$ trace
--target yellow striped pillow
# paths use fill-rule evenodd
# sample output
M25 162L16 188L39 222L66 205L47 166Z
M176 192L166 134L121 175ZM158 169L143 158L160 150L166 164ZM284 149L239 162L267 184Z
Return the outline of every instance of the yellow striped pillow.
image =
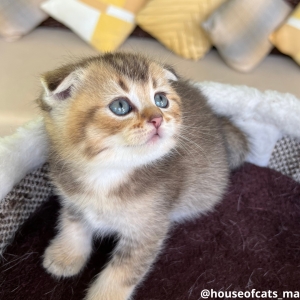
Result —
M276 31L270 36L270 39L274 46L275 46L283 53L289 55L300 65L300 4L295 8L292 14L286 22Z
M64 24L75 32L86 41L102 52L112 51L118 48L131 33L135 26L135 16L147 0L62 0L48 0L42 4L41 8L54 18Z
M191 0L187 1L183 0L153 0L148 2L146 6L137 14L137 24L171 50L177 54L186 58L196 60L204 56L207 51L211 48L211 44L205 32L200 25L217 7L226 0Z

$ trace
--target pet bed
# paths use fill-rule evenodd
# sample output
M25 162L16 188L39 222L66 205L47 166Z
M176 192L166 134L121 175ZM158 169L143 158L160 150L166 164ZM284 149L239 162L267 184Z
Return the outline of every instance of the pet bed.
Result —
M283 94L273 91L261 92L253 88L242 86L233 86L211 82L195 83L207 96L210 105L217 114L227 116L248 135L250 143L250 150L246 165L232 174L232 183L224 199L212 213L174 228L158 261L146 280L138 290L135 299L200 299L201 289L228 290L275 290L280 298L282 290L297 290L300 271L300 241L298 229L300 225L300 208L299 204L300 186L300 100L290 94ZM0 267L0 280L1 284L0 299L81 299L88 284L99 271L107 259L115 241L111 239L97 245L98 250L82 274L73 278L58 281L50 277L41 267L41 257L54 232L55 223L59 206L47 176L47 168L48 142L44 131L43 120L40 118L19 129L13 136L0 139L0 253L3 257Z

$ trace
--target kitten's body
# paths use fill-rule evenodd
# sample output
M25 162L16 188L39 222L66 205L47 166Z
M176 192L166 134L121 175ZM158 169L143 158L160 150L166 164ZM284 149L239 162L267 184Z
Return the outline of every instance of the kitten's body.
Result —
M187 82L180 79L166 66L132 54L109 54L100 57L86 60L45 75L44 82L46 92L40 103L44 111L46 126L51 142L50 164L52 179L61 197L63 206L59 226L59 233L45 252L44 267L56 276L69 276L78 273L83 267L90 254L93 234L117 233L120 239L110 262L88 291L87 299L123 300L128 299L155 259L166 236L171 223L195 216L211 209L221 198L228 184L229 165L236 167L242 162L247 149L245 137L227 120L221 119L212 113L201 93ZM133 108L126 116L116 116L109 109L110 102L125 96ZM156 107L152 100L161 92L169 101L168 106L163 108Z

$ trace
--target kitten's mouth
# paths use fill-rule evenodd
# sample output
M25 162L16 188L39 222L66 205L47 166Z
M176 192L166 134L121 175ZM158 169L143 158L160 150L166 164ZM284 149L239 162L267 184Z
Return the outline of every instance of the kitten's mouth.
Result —
M156 133L151 136L146 143L146 144L150 144L155 143L159 140L161 139L161 137L157 131Z

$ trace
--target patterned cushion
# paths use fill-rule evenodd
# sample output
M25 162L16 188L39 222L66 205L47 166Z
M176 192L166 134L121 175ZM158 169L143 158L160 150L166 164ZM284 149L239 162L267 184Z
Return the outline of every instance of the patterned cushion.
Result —
M47 164L29 174L16 186L13 189L5 198L0 201L0 258L6 247L12 240L17 230L42 203L45 202L50 195L53 189L48 177L48 166Z
M147 0L109 0L105 1L95 0L48 0L40 6L50 15L71 29L86 41L102 52L113 51L119 47L133 30L135 26L135 15Z
M269 162L269 167L285 175L292 177L296 181L300 183L300 142L296 140L289 137L284 137L276 143Z
M30 31L34 28L45 19L48 17L39 7L43 0L0 0L0 35L10 42L16 40Z
M290 55L300 66L300 4L299 4L285 24L281 26L278 30L273 33L270 38L271 42L283 53Z
M137 14L137 23L140 27L153 36L171 50L177 54L185 58L197 60L205 55L206 52L211 48L211 44L204 31L200 26L200 23L204 21L224 0L193 0L189 1L179 0L153 0L148 2L146 6Z
M269 36L285 19L291 11L291 7L283 0L230 0L217 9L202 25L209 35L212 42L216 47L227 64L233 68L239 71L245 72L249 71L259 64L262 59L271 51L272 45L269 41Z

